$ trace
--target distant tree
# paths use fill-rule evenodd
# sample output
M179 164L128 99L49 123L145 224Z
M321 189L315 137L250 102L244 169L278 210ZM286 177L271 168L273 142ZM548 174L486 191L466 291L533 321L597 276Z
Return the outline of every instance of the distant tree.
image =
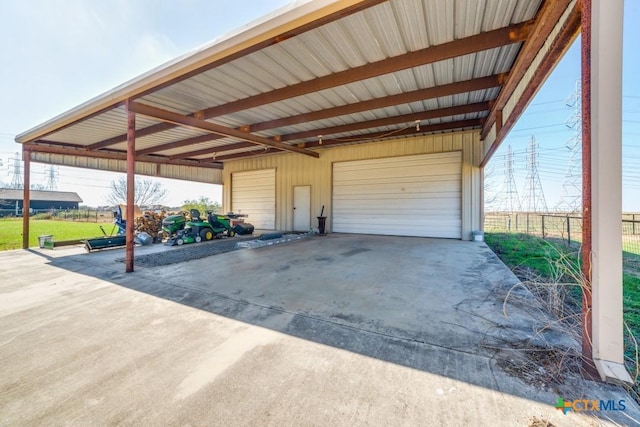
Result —
M500 190L498 185L496 182L496 176L495 163L491 163L484 168L484 211L496 211L500 209Z
M183 210L188 212L191 209L198 209L202 215L206 213L206 212L211 211L217 212L221 209L221 205L217 201L212 201L207 197L201 195L198 199L190 200L185 200L182 207Z
M162 204L167 192L159 182L148 179L136 179L134 191L134 203L140 207L153 205ZM110 181L110 192L107 198L107 202L111 205L126 204L127 198L127 182L126 177L120 177L119 179Z
M31 184L30 187L31 190L39 191L43 191L47 189L46 188L43 184Z

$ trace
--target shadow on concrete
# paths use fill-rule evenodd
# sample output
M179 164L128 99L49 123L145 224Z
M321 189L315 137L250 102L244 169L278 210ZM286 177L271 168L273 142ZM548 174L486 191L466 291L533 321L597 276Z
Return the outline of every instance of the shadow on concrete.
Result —
M551 405L561 396L567 399L619 399L622 389L584 380L577 375L534 363L521 363L525 350L541 353L557 350L570 357L579 350L578 344L556 327L540 306L484 243L437 239L350 235L331 235L257 249L241 250L175 264L139 267L131 274L125 274L121 251L51 257L33 251L49 260L52 266L94 277L121 286L217 315L317 343ZM151 257L162 248L138 249L137 256Z

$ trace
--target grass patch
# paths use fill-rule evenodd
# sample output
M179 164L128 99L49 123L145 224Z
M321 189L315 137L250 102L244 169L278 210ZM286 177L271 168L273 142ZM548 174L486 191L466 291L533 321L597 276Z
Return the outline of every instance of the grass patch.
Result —
M545 240L531 235L512 233L485 233L485 239L487 244L510 269L523 281L530 280L533 276L535 281L546 283L576 283L576 278L560 272L558 265L562 264L561 269L565 271L569 270L580 271L580 259L579 246L566 247L562 242L551 239ZM640 272L625 261L625 271L623 275L623 307L624 319L635 337L640 337ZM571 286L569 294L572 301L569 302L572 310L579 312L581 308L581 288L577 286ZM630 342L627 342L627 360L635 362L635 352ZM627 260L629 255L634 254L625 254Z
M580 262L576 246L568 247L553 240L545 240L531 235L515 233L486 233L485 238L486 243L507 266L518 274L518 269L528 269L545 280L557 279L557 270L553 264L562 256L571 263L570 267L574 269L580 269ZM559 278L568 281L568 276ZM519 276L523 280L528 278Z
M29 247L36 247L39 245L38 236L43 235L53 235L55 240L59 241L79 239L103 236L98 223L75 222L48 220L39 220L31 219L29 224L30 232ZM22 219L8 218L10 219L0 219L0 251L22 248ZM112 231L110 226L104 227L107 232Z

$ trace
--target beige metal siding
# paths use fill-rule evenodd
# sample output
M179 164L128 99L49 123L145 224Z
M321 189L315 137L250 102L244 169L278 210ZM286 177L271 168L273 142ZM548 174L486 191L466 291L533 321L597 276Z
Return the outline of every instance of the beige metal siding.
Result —
M471 162L477 167L481 147L478 130L442 134L331 148L318 150L320 158L316 159L296 154L286 154L256 157L226 163L223 172L224 187L223 194L223 210L231 210L231 175L235 172L277 168L276 181L276 229L293 230L293 185L312 185L312 210L313 226L318 226L315 217L319 216L323 205L325 206L324 214L327 218L327 230L332 231L331 217L332 213L332 164L336 162L454 151L463 151L463 198L462 202L463 222L462 226L463 232L462 238L467 240L472 227L476 227L482 212L467 213L468 209L477 208L481 188L477 185L464 193L465 185L470 185L471 181L464 175L473 173L472 168L465 168L465 162ZM466 157L465 152L470 150L475 154Z
M429 237L461 238L461 152L440 153L333 163L333 232Z
M240 213L248 215L248 222L254 225L256 229L271 230L275 229L276 205L276 169L267 169L232 173L231 198L231 207L233 212Z

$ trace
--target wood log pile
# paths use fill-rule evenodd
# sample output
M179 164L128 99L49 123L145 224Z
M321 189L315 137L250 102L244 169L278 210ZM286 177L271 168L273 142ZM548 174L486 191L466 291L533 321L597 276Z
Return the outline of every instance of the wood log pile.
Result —
M136 217L134 225L135 230L139 232L145 232L154 238L154 240L162 237L162 220L166 217L166 213L164 210L158 213L158 212L145 211L142 216Z

